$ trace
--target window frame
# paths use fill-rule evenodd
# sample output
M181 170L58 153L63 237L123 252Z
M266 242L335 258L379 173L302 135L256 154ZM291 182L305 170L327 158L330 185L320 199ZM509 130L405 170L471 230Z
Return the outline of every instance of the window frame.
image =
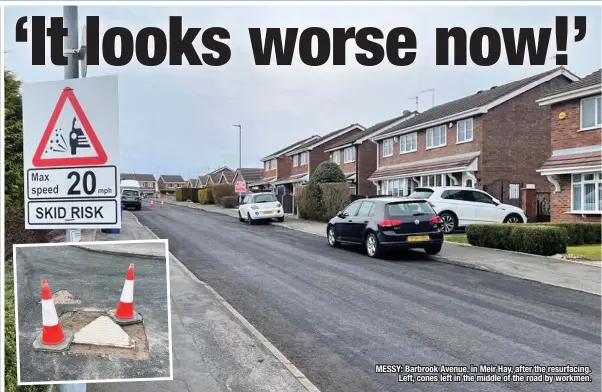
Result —
M394 142L393 138L386 138L388 139L384 139L382 143L382 157L384 158L392 156L394 151ZM390 153L386 154L385 153L385 145L387 142L391 142Z
M364 201L355 201L346 207L342 212L348 214L347 217L357 216L358 211L361 206L361 203ZM346 211L351 207L353 206L356 205L358 206L356 210L354 215L349 215Z
M399 153L401 154L405 154L415 152L417 152L417 132L414 132L406 134L400 136L399 139ZM410 150L404 150L407 145L407 138L411 136L411 140L410 144L414 148ZM401 149L403 145L404 149Z
M355 216L360 217L371 217L374 215L375 211L375 207L376 203L372 201L363 201L358 209ZM367 215L360 215L359 213L362 209L365 204L369 204L371 205L369 210L368 211Z
M468 143L473 141L474 139L474 123L473 118L469 118L467 119L459 120L456 124L456 144ZM460 137L460 123L465 124L464 134L466 138L467 123L470 123L471 136L469 139L465 138L464 140L460 140L459 135Z
M445 125L434 126L436 127L431 127L426 130L425 137L425 150L427 150L445 147L447 144L447 125L443 124ZM443 136L443 143L436 145L429 146L429 132L432 133L436 132L434 131L437 130L442 131L441 133ZM433 142L434 140L434 134L433 136Z
M585 131L597 129L602 128L602 121L599 123L597 123L599 116L602 116L602 113L600 113L601 108L599 108L598 101L602 107L602 95L595 95L597 96L592 96L584 98L580 100L579 108L580 114L580 131ZM594 100L594 125L589 127L583 127L583 105L584 101L588 101L589 100Z
M298 167L299 165L299 155L297 154L296 153L293 157L293 167Z
M592 172L584 172L571 174L570 207L570 213L581 214L602 214L602 204L600 200L600 194L602 186L602 172L598 171ZM595 201L593 210L584 210L585 202L585 184L594 184L594 193ZM580 184L580 210L574 210L575 184ZM595 178L592 180L584 180L584 175L593 174ZM581 175L581 180L576 182L575 179L575 175Z
M332 159L336 164L340 165L340 150L335 150L337 151L333 151L333 155Z
M309 159L308 152L306 151L304 152L302 152L299 154L300 156L299 160L300 162L299 166L303 166L308 164ZM305 157L305 162L304 160Z
M270 163L269 165L270 171L272 170L276 170L277 166L277 159L272 159L271 161L270 159Z
M343 160L344 164L351 163L355 162L355 147L353 146L349 147L348 147L343 150ZM347 160L346 153L347 151L351 151L352 158L349 160Z

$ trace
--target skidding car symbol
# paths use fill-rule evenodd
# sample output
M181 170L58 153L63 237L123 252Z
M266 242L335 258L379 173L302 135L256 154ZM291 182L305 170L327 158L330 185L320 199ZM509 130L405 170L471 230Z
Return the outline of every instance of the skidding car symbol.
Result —
M90 148L90 145L84 133L81 128L75 128L76 118L77 117L73 117L72 128L69 134L69 142L71 150L71 155L76 155L77 148Z

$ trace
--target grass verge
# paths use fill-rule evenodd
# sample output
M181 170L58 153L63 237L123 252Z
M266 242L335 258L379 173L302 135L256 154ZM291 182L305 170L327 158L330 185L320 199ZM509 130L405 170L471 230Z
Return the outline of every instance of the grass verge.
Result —
M444 240L448 242L459 243L464 244L468 244L468 242L465 234L449 234L451 235L446 235L444 236Z
M599 244L593 244L591 245L568 246L567 251L568 255L578 255L588 260L597 261L602 261L602 246Z

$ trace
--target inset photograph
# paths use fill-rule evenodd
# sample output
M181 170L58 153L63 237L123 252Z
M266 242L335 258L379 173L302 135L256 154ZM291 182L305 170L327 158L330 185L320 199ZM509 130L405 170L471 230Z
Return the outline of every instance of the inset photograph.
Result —
M145 381L174 379L172 371L168 247L167 240L123 241L21 245L14 245L15 294L18 374L18 385L53 384L78 382Z

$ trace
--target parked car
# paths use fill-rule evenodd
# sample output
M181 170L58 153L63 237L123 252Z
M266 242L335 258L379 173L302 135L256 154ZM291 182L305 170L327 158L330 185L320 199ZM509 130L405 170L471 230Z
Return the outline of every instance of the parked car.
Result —
M268 221L275 218L280 222L284 222L284 211L281 204L273 193L269 192L264 192L260 193L254 193L246 195L238 207L238 215L241 222L247 221L247 223L252 224L259 221Z
M121 180L120 184L121 194L121 202L127 209L132 207L137 211L141 210L142 203L141 198L140 187L138 181L132 180Z
M380 257L386 250L397 249L411 249L416 248L423 249L428 255L434 255L440 252L443 242L443 234L440 229L441 219L426 200L405 198L380 197L356 200L330 220L327 225L327 235L328 243L331 247L335 247L342 243L361 244L365 246L368 257Z
M462 187L420 187L415 189L409 198L426 199L442 219L442 228L444 233L450 233L460 227L465 227L474 223L527 223L527 218L523 210L515 206L504 204L486 192L474 188Z

